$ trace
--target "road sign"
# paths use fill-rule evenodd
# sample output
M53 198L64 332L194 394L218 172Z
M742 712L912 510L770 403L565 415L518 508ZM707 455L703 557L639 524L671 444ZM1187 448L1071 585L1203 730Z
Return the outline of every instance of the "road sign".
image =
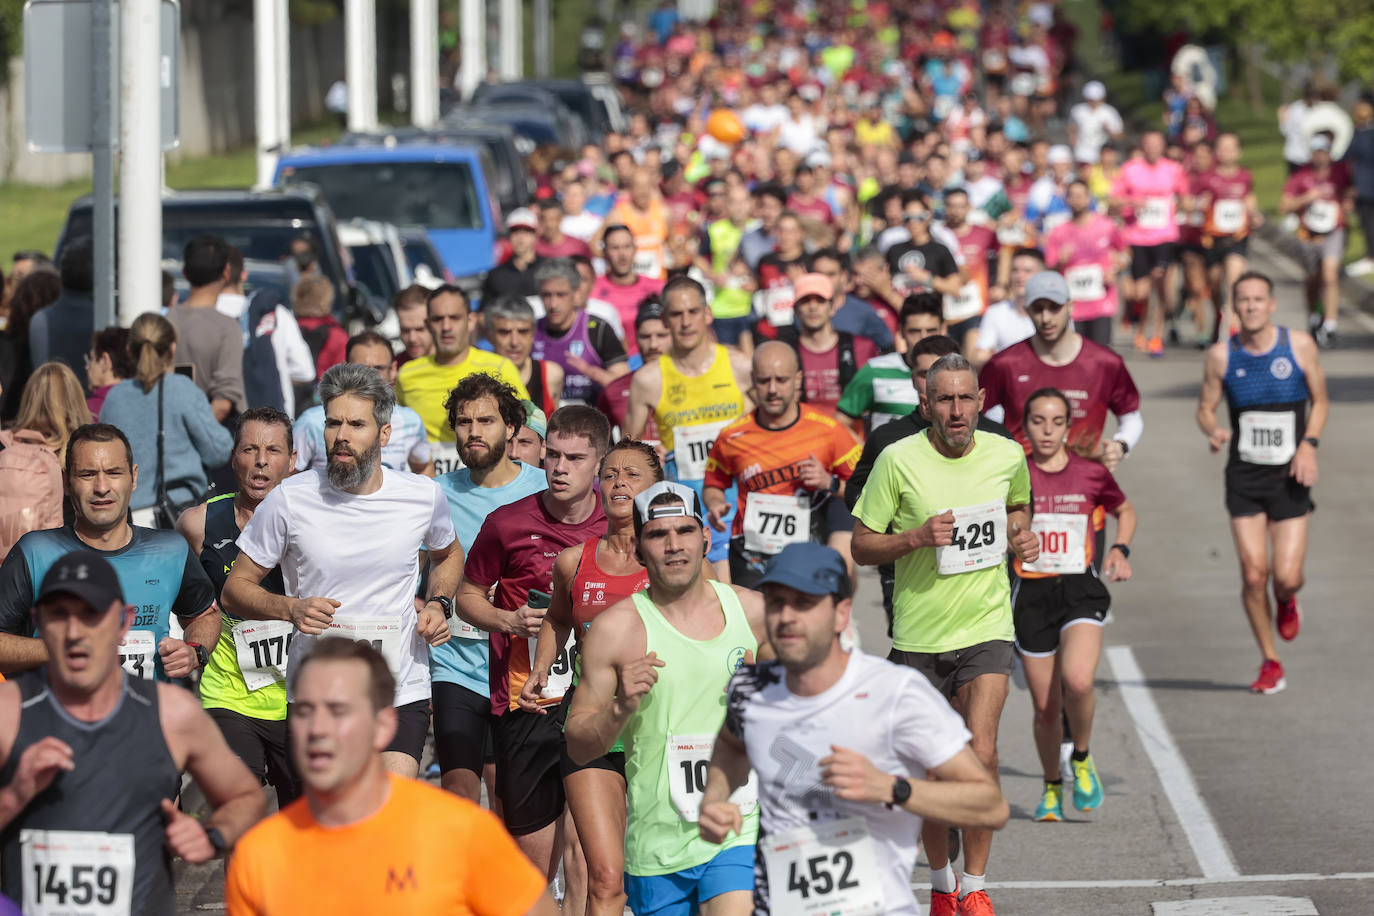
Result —
M24 38L26 137L29 148L36 152L91 152L101 139L94 136L95 115L93 101L95 90L90 50L92 38L92 5L107 0L28 0L24 9ZM177 147L179 132L178 91L179 53L179 4L173 0L162 0L160 11L160 56L161 140L163 151ZM115 1L112 16L110 60L114 80L120 72L118 13L120 5ZM111 127L114 138L119 136L118 105L113 106Z

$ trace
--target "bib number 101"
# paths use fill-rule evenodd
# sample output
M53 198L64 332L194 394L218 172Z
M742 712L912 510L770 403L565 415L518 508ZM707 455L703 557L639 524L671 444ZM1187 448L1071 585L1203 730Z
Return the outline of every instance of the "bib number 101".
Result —
M812 893L822 897L838 890L849 890L859 887L859 882L852 877L854 862L852 854L844 849L831 854L813 856L805 860L805 875L800 862L794 861L790 864L787 891L798 893L802 900L808 900Z

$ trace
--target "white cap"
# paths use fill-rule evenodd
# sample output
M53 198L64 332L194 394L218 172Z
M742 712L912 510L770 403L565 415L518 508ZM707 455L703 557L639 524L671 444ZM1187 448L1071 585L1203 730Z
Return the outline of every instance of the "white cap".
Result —
M1087 83L1083 89L1083 98L1090 101L1100 101L1106 99L1106 88L1100 81L1094 80Z
M1309 141L1309 151L1330 151L1332 148L1331 139L1324 133L1316 133Z
M810 153L805 160L805 164L813 168L830 168L832 165L832 158L828 151L823 149L819 149Z
M1072 152L1067 145L1059 144L1050 147L1048 151L1048 162L1051 164L1056 164L1073 163L1073 158Z

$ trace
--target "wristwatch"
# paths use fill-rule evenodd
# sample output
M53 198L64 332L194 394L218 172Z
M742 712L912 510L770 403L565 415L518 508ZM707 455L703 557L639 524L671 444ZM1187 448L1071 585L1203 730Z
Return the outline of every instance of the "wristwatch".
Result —
M203 826L207 838L211 844L215 852L215 857L223 857L229 850L229 846L221 832L217 827L211 826Z
M890 809L904 805L911 795L912 788L910 783L907 779L900 777L896 777L892 787L892 801L886 805Z
M1305 436L1302 441L1312 446L1314 449L1319 447L1320 443L1319 438L1312 436Z
M204 669L208 664L210 654L208 650L201 644L193 642L188 642L185 644L193 649L196 657L198 669Z
M1112 545L1111 549L1115 549L1120 550L1125 558L1129 559L1131 551L1128 545L1121 543L1116 543Z
M427 599L426 604L431 603L435 603L439 604L443 612L445 619L451 619L454 612L454 607L452 599L446 596L440 595Z

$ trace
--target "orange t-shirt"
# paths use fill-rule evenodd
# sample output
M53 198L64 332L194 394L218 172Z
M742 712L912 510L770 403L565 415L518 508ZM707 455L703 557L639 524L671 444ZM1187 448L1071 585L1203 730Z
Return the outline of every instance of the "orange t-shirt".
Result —
M346 914L452 914L458 916L521 916L529 911L546 888L544 878L528 861L494 815L467 800L422 783L389 774L391 793L381 810L362 821L341 828L323 827L315 821L304 797L258 824L240 839L228 865L225 896L229 916L260 916L313 913Z

